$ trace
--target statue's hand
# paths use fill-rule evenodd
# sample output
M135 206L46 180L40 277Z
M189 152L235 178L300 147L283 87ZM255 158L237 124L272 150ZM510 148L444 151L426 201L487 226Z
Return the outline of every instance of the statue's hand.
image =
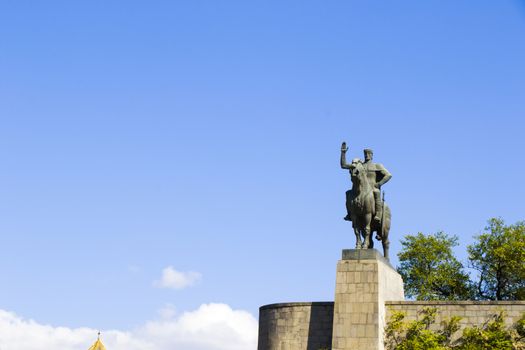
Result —
M341 148L341 152L346 152L348 149L346 143L347 142L343 142Z

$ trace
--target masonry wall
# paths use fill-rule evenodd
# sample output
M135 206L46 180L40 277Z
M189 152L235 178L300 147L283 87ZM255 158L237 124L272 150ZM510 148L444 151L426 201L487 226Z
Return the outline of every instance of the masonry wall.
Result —
M384 303L387 309L388 318L392 313L392 311L404 311L407 315L407 320L415 320L423 309L434 306L437 310L436 321L433 326L436 330L442 321L453 316L463 317L459 324L463 327L468 326L481 325L494 315L498 314L502 311L506 314L505 323L509 326L515 323L525 312L525 301L389 301Z
M383 330L386 324L385 300L404 300L403 283L402 278L386 259L375 250L369 249L343 250L342 258L337 264L334 312L332 350L356 349L361 350L384 350L383 337Z
M334 302L307 302L305 303L284 303L262 306L259 311L259 329L258 350L309 350L330 349L332 340L333 306Z
M258 350L318 350L322 349L345 350L383 350L383 329L393 311L404 311L408 320L416 320L423 309L434 306L437 310L436 321L433 326L437 329L442 321L453 316L463 317L460 323L461 327L480 325L502 311L506 314L505 321L508 326L513 325L525 312L525 301L404 301L401 277L397 273L375 250L343 250L342 260L338 262L336 277L335 305L331 302L285 303L267 305L260 308Z
M259 335L258 350L308 350L331 349L332 337L332 329L334 302L307 302L305 303L286 303L266 305L260 308L259 321ZM395 311L404 311L407 315L407 320L416 320L420 312L427 307L437 307L436 321L433 325L434 330L438 328L442 320L455 316L463 317L460 323L462 328L468 326L481 325L494 315L502 311L506 314L505 321L508 326L513 325L525 312L525 301L385 301L387 319ZM461 331L455 334L460 335Z

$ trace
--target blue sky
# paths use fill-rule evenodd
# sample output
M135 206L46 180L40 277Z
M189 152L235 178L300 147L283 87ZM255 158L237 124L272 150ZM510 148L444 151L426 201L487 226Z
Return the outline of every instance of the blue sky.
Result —
M0 308L54 326L125 330L138 328L168 305L179 314L216 302L257 316L258 306L274 302L333 300L336 264L342 249L355 245L350 225L344 221L344 192L350 185L348 174L338 167L340 143L345 139L350 147L349 158L361 156L363 147L374 148L375 158L394 174L384 189L393 212L392 237L393 264L403 234L443 230L460 236L459 256L490 217L500 216L510 223L524 219L525 188L519 179L524 172L525 52L525 3L521 1L221 1L0 1L0 194L2 253L0 257ZM201 276L192 287L176 289L154 287L168 266L179 272L195 272Z

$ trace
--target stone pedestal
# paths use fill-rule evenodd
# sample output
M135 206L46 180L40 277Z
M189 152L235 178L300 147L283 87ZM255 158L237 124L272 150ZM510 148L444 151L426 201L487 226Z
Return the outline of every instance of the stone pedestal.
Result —
M384 350L383 333L386 322L386 316L385 301L404 301L403 280L397 272L379 252L373 249L362 249L360 250L343 250L342 259L338 262L337 269L332 342L332 350Z
M262 306L259 311L259 323L258 350L308 350L329 349L332 342L333 302L297 302L295 303L287 303L273 304Z

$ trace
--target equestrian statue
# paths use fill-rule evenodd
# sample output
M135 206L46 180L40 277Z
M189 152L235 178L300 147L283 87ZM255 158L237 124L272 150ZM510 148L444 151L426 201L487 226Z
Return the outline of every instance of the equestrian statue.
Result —
M382 242L384 256L388 261L389 257L389 243L388 235L390 230L391 218L391 214L389 206L384 202L384 191L381 198L381 186L388 182L392 176L383 165L372 161L374 152L370 149L364 149L364 161L355 157L349 165L346 161L346 153L348 149L345 142L343 142L341 148L340 164L341 168L349 170L352 183L352 188L346 192L346 204L347 214L343 219L352 222L352 226L356 237L356 249L372 249L374 245L371 233L376 232L376 239Z

